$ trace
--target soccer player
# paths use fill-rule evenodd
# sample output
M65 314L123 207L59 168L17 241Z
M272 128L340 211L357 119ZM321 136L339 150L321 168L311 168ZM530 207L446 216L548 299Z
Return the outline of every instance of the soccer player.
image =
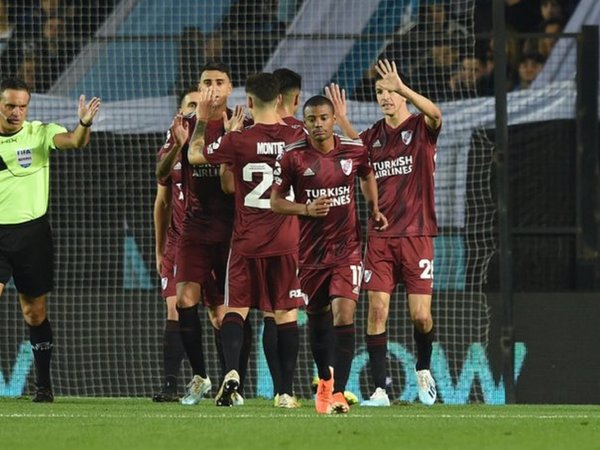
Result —
M163 338L163 358L164 382L161 391L153 396L153 401L158 402L179 401L177 385L178 374L185 352L181 339L178 316L176 308L175 259L176 244L181 231L182 222L185 212L185 198L182 184L180 154L178 152L176 162L168 176L158 180L154 208L155 243L156 267L161 279L161 292L167 307L167 318ZM186 91L180 96L178 104L178 113L184 116L194 115L200 94L195 87ZM162 146L158 153L158 161L165 159L167 147Z
M207 118L203 105L211 102L210 97L199 105L197 127L189 149L188 159L195 164L228 164L232 166L236 183L235 196L236 211L227 280L228 288L226 299L227 310L222 325L222 339L227 372L215 401L217 406L230 406L239 384L238 366L240 349L243 338L243 325L251 306L264 312L273 313L277 327L277 342L281 379L278 391L278 407L295 408L299 405L293 394L293 380L299 344L297 308L303 298L297 276L298 258L298 223L296 217L286 217L271 212L269 199L276 161L286 145L301 138L305 134L302 129L281 124L277 109L279 86L276 77L268 72L248 76L246 83L247 105L254 119L254 125L237 132L229 133L206 147L201 129Z
M66 150L84 147L90 141L90 127L100 108L100 98L93 97L87 104L83 95L79 99L78 116L79 122L73 131L69 132L60 125L27 120L30 97L29 86L18 78L5 78L0 83L0 295L12 275L17 290L24 319L28 327L36 371L36 391L33 402L53 402L50 371L53 342L52 328L47 317L46 298L54 285L53 262L53 244L51 230L47 215L49 188L49 163L51 151L58 149Z
M207 374L205 360L202 348L202 331L197 308L202 295L214 332L216 344L221 358L220 329L224 311L223 298L226 264L233 221L233 197L223 192L220 175L224 172L218 165L196 166L190 163L187 157L190 134L188 130L193 130L196 122L196 114L188 117L178 114L175 118L164 149L166 154L157 167L157 176L161 178L167 176L175 164L179 153L186 206L180 237L177 241L176 260L176 294L181 336L194 376L187 387L187 394L180 400L183 405L195 405L210 391L212 384ZM212 102L209 106L208 121L202 125L205 141L211 143L231 128L240 126L243 119L243 108L232 111L227 108L227 99L233 89L227 66L220 63L208 63L202 68L199 85L200 93L211 92ZM244 367L249 353L249 347L245 347L243 353ZM243 402L242 397L236 397L236 402ZM248 327L245 332L251 333Z
M271 206L274 212L300 216L300 245L299 249L301 289L308 298L308 311L310 344L320 377L315 404L318 413L327 414L332 412L347 413L349 408L344 392L355 350L355 337L354 316L362 278L361 235L354 197L355 178L358 174L374 222L383 230L387 225L387 219L379 212L377 186L368 159L367 151L360 141L352 140L334 135L333 130L336 119L332 102L324 96L313 96L305 103L303 109L305 127L310 136L288 146L280 161L280 170L276 176L271 195ZM296 194L295 202L285 199L290 187ZM335 357L331 352L335 341Z
M375 86L376 98L384 117L359 135L368 148L378 187L381 211L388 217L390 224L386 231L376 230L376 223L369 221L368 240L365 262L364 287L368 290L369 308L366 340L372 377L376 388L370 399L361 404L368 406L390 406L389 398L385 390L387 341L386 326L391 295L397 283L402 280L407 290L409 314L414 326L414 336L417 352L416 372L418 384L418 397L423 404L432 405L436 399L436 386L430 371L430 364L434 331L431 309L433 277L433 237L437 235L437 225L434 204L434 176L436 144L442 122L442 112L433 102L409 88L398 72L394 62L380 60L375 67L378 75ZM330 91L334 99L342 128L349 137L357 135L346 118L345 99L335 85ZM407 107L407 101L419 110L419 114L412 114Z
M301 76L297 73L287 68L278 68L273 73L279 82L281 99L278 105L277 111L282 120L289 125L296 125L304 128L304 124L301 120L294 118L300 104L301 86Z

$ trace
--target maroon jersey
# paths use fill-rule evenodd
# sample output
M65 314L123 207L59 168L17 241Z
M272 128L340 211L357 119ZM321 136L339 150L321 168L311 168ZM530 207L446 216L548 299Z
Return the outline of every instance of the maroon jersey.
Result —
M234 206L233 196L226 194L222 191L218 165L194 166L189 163L187 156L189 141L196 124L195 113L183 118L188 123L190 135L181 151L181 170L185 202L185 215L182 228L184 233L193 233L196 237L195 241L210 244L230 241ZM223 121L221 119L207 122L205 133L205 142L211 143L225 133ZM163 149L168 152L175 143L174 137L169 134ZM228 116L232 112L228 110Z
M181 233L182 224L185 212L185 200L182 183L181 168L181 162L179 158L166 179L159 179L157 182L163 186L167 186L171 188L171 215L169 227L167 233L167 242L174 243ZM163 146L158 153L158 160L160 161L168 152Z
M327 216L320 218L300 217L300 239L299 258L301 267L312 268L330 267L360 262L361 258L361 232L355 204L355 176L364 177L371 172L367 151L360 141L335 136L335 148L326 155L312 147L306 138L287 147L280 161L280 175L276 176L273 188L281 192L287 192L292 186L298 203L308 203L320 196L328 196L332 202L331 208Z
M304 128L304 122L292 116L288 116L281 119L288 125L291 126L300 126L298 127Z
M369 219L369 234L383 237L406 236L437 236L437 225L434 201L434 178L436 143L440 129L433 131L426 127L424 114L418 114L410 117L395 129L386 124L383 118L359 135L369 150L369 156L377 182L379 208L389 221L389 227L384 231L375 231L373 221Z
M299 236L297 218L275 214L270 208L270 195L276 159L283 151L286 144L296 141L304 136L304 129L280 124L256 124L239 131L227 134L202 150L206 158L212 164L226 163L230 165L234 174L235 184L235 200L236 204L232 248L242 256L259 257L282 255L297 252Z

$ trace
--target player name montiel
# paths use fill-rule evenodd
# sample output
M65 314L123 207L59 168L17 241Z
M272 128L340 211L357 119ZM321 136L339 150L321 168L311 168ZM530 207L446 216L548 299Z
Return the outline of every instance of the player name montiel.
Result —
M280 155L283 151L285 147L285 142L258 142L257 144L256 153L259 155Z
M350 186L337 186L339 187L316 189L305 189L308 198L308 202L313 201L319 197L324 196L331 200L330 207L345 205L349 204L351 199L350 194Z
M396 175L401 175L408 174L412 172L413 156L400 156L397 158L392 160L378 161L373 163L373 169L375 173L375 177L378 179L379 178Z
M193 175L193 177L218 177L219 175L219 166L209 165L205 165L201 166L194 166Z

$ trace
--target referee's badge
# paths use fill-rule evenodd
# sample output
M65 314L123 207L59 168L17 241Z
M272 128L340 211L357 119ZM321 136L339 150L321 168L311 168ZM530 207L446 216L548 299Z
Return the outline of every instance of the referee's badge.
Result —
M31 149L18 149L20 150L16 150L17 158L17 160L19 164L22 168L27 168L31 166L32 162L32 153Z
M364 273L364 279L365 283L368 283L370 280L372 276L372 271L370 270L365 270Z
M341 159L340 162L341 167L343 172L346 176L350 175L352 171L352 167L353 163L352 159Z

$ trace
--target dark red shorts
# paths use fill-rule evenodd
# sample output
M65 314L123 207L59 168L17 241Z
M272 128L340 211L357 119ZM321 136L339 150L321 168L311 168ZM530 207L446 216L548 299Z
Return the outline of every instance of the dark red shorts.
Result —
M408 294L422 294L431 295L433 284L433 238L429 236L420 237L369 237L367 247L365 261L364 290L384 292L391 294L398 283L403 282Z
M313 311L319 310L328 305L332 299L340 297L357 301L359 296L362 278L363 267L361 262L355 264L351 264L326 268L312 269L304 268L300 270L300 282L303 293L307 295L308 299L307 311Z
M297 276L298 268L298 258L296 254L256 258L247 257L237 254L232 250L229 262L227 277L227 287L225 295L225 304L230 307L235 307L239 308L250 307L266 312L272 312L278 310L288 310L305 305L305 298L300 289L300 284Z
M179 238L177 247L175 279L176 283L187 282L193 282L201 284L203 293L202 294L203 300L205 305L211 307L222 305L225 286L225 279L227 263L227 259L229 251L229 243L219 243L213 244L199 243L187 238L183 235Z

